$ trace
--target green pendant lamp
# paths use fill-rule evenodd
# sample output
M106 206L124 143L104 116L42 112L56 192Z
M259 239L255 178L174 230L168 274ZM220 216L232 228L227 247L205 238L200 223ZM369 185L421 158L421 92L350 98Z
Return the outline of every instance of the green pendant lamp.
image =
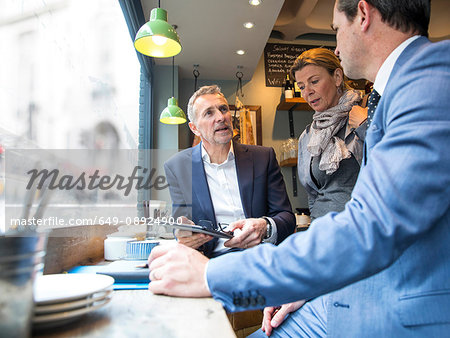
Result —
M174 57L172 57L172 97L168 99L168 105L161 113L160 118L160 122L167 124L182 124L187 121L186 116L182 109L178 106L178 102L174 95Z
M187 120L185 114L182 109L178 106L178 102L176 98L172 97L168 99L168 105L162 112L160 116L160 122L167 124L182 124L186 122Z
M179 37L176 31L167 21L167 11L160 8L160 3L158 0L158 8L152 9L150 16L150 21L144 24L137 33L135 38L134 45L137 51L148 56L161 58L174 56L180 53L182 48L179 39Z

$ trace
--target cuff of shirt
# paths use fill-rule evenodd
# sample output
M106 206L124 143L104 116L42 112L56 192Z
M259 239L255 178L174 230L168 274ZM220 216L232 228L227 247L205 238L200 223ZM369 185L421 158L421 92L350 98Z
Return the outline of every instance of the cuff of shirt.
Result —
M266 217L269 221L272 226L272 233L270 237L268 238L263 240L264 243L269 243L276 244L277 240L277 227L275 221L270 217Z

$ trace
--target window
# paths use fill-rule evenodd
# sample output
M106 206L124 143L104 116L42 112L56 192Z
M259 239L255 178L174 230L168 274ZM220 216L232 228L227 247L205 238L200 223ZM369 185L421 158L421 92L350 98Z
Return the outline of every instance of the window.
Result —
M103 149L124 149L134 151L138 146L140 78L140 67L119 2L115 0L30 0L24 1L0 0L0 61L1 67L0 78L0 209L5 207L5 150L16 149L41 149L32 153L35 158L55 155L52 149L63 149L62 152L73 152L72 161L77 161L79 152L74 149L92 149L101 154ZM93 207L107 204L110 210L114 203L126 203L135 213L137 197L125 201L121 198L115 199L112 193L94 194L91 190L81 195L75 190L72 195L60 199L54 193L47 206L46 211L52 210L52 215L59 215L59 209L67 209L69 204L80 216L98 214ZM25 211L27 198L33 197L29 190L17 189L9 191L6 205L13 205L6 214L16 217L38 213L39 206L33 202L31 209ZM5 229L4 216L0 218L0 230ZM17 152L15 159L26 156L27 152ZM20 188L22 183L16 180L13 172L12 179ZM137 160L129 164L132 169L137 164Z
M77 149L81 148L98 149L112 148L131 149L137 148L139 116L139 86L140 66L118 1L112 0L4 1L0 2L2 10L0 16L1 65L0 80L1 137L0 142L3 148L37 147L44 149Z

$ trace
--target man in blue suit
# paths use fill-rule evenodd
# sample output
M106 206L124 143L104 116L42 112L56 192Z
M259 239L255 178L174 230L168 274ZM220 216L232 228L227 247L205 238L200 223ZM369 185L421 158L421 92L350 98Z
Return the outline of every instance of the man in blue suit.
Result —
M182 246L172 249L170 256L163 247L153 252L149 258L152 282L148 288L155 293L185 296L212 296L232 311L261 306L274 306L304 299L310 300L302 307L289 315L280 326L271 332L276 336L392 337L446 337L450 331L450 154L447 148L450 142L450 41L432 43L426 38L430 12L430 0L337 0L334 9L333 26L337 33L336 54L341 58L344 71L350 78L366 78L374 82L374 88L381 98L376 108L370 107L374 113L366 137L366 162L361 170L350 201L342 213L331 213L314 221L307 232L292 235L277 247L264 245L239 253L233 253L210 261ZM268 324L270 330L277 325ZM178 275L170 273L175 268Z
M231 223L227 230L236 232L235 238L227 241L202 234L182 233L177 234L179 242L201 251L208 257L217 256L235 248L249 248L264 242L277 244L295 231L295 218L293 214L279 166L272 148L239 144L232 141L232 133L231 114L226 99L217 86L203 86L193 94L188 104L189 126L194 134L200 137L202 141L199 145L179 152L165 163L165 170L173 205L172 212L175 217L184 216L197 224L202 221L209 221L213 224L224 223Z

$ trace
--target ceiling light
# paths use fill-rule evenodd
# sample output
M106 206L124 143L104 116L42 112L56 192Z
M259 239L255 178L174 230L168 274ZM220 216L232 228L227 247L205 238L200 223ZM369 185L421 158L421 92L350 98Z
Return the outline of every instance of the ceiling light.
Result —
M167 21L167 11L158 7L151 10L150 21L144 24L139 30L136 35L134 45L137 51L145 55L155 57L170 57L179 54L182 48L176 30Z
M174 61L174 57L172 57L172 97L168 99L168 104L166 108L161 112L160 117L160 122L167 124L181 124L187 122L186 116L182 109L178 106L178 102L174 95L174 87L175 77L174 72L175 66Z
M261 4L261 0L249 0L249 3L254 6L257 6Z
M168 106L164 109L160 115L160 122L167 124L181 124L186 122L187 120L185 114L182 109L178 106L178 102L176 98L172 97L168 99Z
M244 55L245 53L245 51L243 50L238 50L235 52L239 55Z
M249 29L254 27L254 23L250 22L247 22L243 24L245 28L248 28Z

